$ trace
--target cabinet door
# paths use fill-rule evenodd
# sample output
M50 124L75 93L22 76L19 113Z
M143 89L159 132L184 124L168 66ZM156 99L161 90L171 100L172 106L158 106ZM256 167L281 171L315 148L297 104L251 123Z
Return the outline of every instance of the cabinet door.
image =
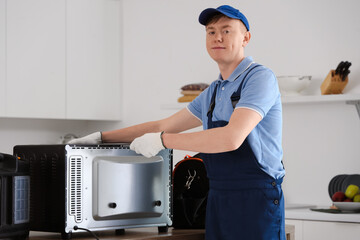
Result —
M120 119L120 49L121 45L120 38L121 21L120 16L120 12L121 8L119 0L72 0L67 2L67 99L67 118L75 119L116 120Z
M5 59L6 53L5 32L6 26L5 28L6 18L6 7L5 0L0 0L0 99L1 97L0 104L0 117L5 115L6 92L5 90L6 70L6 57Z
M359 239L360 233L360 224L352 223L327 222L308 221L304 221L304 225L303 240L315 240L324 239L328 240L349 239Z
M301 220L290 220L286 219L285 222L287 224L295 226L295 231L294 238L297 240L303 240L303 221Z
M65 0L8 0L6 6L7 24L6 33L7 55L7 66L6 89L7 93L6 114L9 117L60 118L65 118Z

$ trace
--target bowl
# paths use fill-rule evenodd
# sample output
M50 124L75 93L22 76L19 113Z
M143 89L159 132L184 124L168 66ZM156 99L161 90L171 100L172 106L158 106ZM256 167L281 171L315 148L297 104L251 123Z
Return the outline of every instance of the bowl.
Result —
M346 211L360 211L360 202L333 202L333 203L339 210Z
M310 84L311 78L311 76L277 76L277 78L279 86L280 91L282 95L300 95L302 91L306 89Z

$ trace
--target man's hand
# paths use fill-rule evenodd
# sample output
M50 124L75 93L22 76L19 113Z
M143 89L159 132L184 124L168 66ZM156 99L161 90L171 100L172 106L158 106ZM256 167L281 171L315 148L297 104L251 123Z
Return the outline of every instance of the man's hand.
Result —
M101 132L96 132L89 135L82 137L83 138L74 139L68 142L68 144L100 144L102 143Z
M130 149L135 151L136 153L144 155L144 156L149 158L158 154L161 150L165 149L164 145L163 145L161 137L162 133L158 132L160 133L149 133L145 134L142 136L135 139L134 140L130 145Z

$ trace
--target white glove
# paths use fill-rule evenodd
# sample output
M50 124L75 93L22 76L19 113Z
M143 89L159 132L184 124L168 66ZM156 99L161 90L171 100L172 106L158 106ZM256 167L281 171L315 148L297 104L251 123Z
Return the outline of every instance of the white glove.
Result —
M68 142L68 144L101 144L102 142L101 136L101 132L96 132L89 135L85 136L81 138L74 139Z
M136 153L144 155L144 156L149 158L158 154L161 150L165 149L165 148L162 142L162 138L161 137L162 133L158 132L160 133L149 133L145 134L142 136L135 139L134 140L130 145L130 149L135 151Z

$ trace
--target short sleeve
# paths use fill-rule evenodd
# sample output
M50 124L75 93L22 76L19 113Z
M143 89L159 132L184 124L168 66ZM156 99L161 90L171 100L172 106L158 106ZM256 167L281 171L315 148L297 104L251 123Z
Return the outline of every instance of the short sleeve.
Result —
M275 76L271 70L265 68L261 68L253 73L246 79L244 81L243 88L241 92L241 97L239 101L236 106L237 109L243 107L252 109L258 112L263 118L274 104L280 95L277 81Z
M202 121L202 103L206 100L204 99L206 94L203 93L208 90L206 89L196 97L193 101L189 103L187 107L190 112L196 117Z
M210 86L200 93L192 102L188 104L187 109L196 117L202 122L206 121L208 108L210 103L211 97L211 95L215 87L216 83L216 81L214 81Z

